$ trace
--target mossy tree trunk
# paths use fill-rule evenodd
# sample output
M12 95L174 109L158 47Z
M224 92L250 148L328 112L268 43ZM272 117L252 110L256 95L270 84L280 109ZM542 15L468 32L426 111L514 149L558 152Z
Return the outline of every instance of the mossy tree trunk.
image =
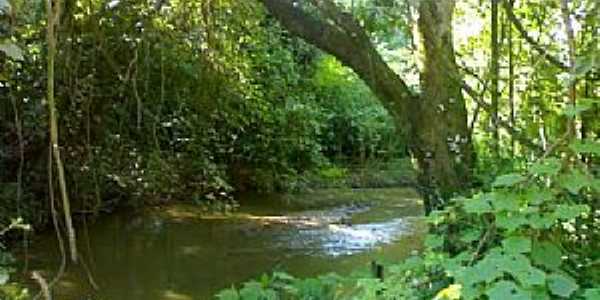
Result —
M421 35L424 54L424 67L421 77L421 92L414 131L413 152L420 166L420 185L430 190L425 193L428 198L428 209L440 208L443 204L443 200L462 189L466 188L470 184L472 167L474 163L474 155L468 123L465 100L462 94L462 78L455 61L452 32L452 16L455 3L451 0L422 0L420 3L418 24Z
M424 71L422 75L422 94L417 94L410 90L406 83L390 68L377 51L367 34L351 14L343 11L330 0L309 0L304 2L295 0L260 0L268 10L287 30L335 57L358 74L378 97L386 108L394 117L401 135L410 143L411 151L418 161L420 171L419 182L426 192L426 208L428 212L443 205L443 199L469 185L473 156L473 152L467 124L467 113L461 90L461 79L454 57L451 20L454 7L454 0L422 0L419 4L420 19L419 24L423 39L424 59ZM316 11L307 12L308 5Z

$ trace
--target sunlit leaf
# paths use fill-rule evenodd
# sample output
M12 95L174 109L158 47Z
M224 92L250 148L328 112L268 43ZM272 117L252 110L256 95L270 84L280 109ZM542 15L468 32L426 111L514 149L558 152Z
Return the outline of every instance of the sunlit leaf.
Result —
M498 260L490 256L486 256L486 257L473 266L476 273L475 279L479 282L491 282L498 278L502 276L503 272L500 264Z
M547 279L548 283L548 287L552 293L552 294L566 298L567 298L575 291L579 288L578 285L573 278L569 277L570 276L554 273L549 275Z
M528 220L521 213L509 212L496 213L496 225L500 228L506 229L510 232L515 230L524 225L528 224Z
M574 106L573 105L569 105L563 110L563 114L568 117L572 118L577 116L593 107L590 104L586 103L578 103Z
M456 280L464 286L466 287L469 286L482 282L486 281L484 280L486 279L481 276L480 277L478 271L475 267L472 267L468 268L464 268L461 270L459 270L455 276Z
M428 234L425 240L425 245L428 247L433 249L442 247L444 242L444 240L442 236L437 235L433 234Z
M578 194L583 187L588 187L592 185L592 180L588 175L577 169L572 171L572 172L561 177L559 182L560 186L567 190L573 194Z
M555 215L556 217L564 220L568 220L576 218L580 216L585 213L587 213L590 211L590 207L586 205L571 205L561 204L556 206Z
M495 255L494 258L495 261L498 266L503 272L515 275L515 274L527 271L531 267L531 263L528 257L522 254L512 252L514 253L504 253L501 255Z
M547 189L540 188L540 187L535 186L527 189L524 196L526 203L533 205L540 205L553 199L554 195L552 194L551 190Z
M502 241L503 248L508 252L517 253L527 253L531 251L532 243L530 238L523 236L512 236Z
M4 52L6 55L14 60L22 60L24 59L22 50L16 45L13 43L9 41L2 41L4 42L0 42L0 52Z
M492 211L492 208L489 195L484 194L480 194L473 197L473 198L463 200L463 206L466 212L469 213L480 214L490 212Z
M557 217L553 214L547 213L535 213L527 216L527 220L528 220L527 224L533 228L538 229L547 229L554 225L557 221Z
M470 229L468 230L467 230L462 233L460 238L462 242L470 243L477 240L481 237L481 231L479 230L474 229Z
M508 174L497 177L493 184L494 187L511 187L515 185L524 181L525 181L526 177L516 173L510 173L512 174Z
M520 200L517 194L510 192L502 193L498 192L492 194L491 201L495 211L504 211L515 212L519 210L521 206Z
M593 154L600 155L600 142L590 141L583 141L579 140L574 142L570 145L570 148L574 151L578 153L585 154Z
M561 161L556 158L548 158L538 162L534 163L530 166L529 171L531 174L542 175L548 175L552 176L557 175L561 168Z
M434 300L456 300L460 299L461 295L462 286L458 284L452 284L447 287L439 291L434 298Z
M540 286L545 284L546 278L546 273L539 269L534 267L528 267L527 269L523 270L513 273L513 274L517 279L523 286Z

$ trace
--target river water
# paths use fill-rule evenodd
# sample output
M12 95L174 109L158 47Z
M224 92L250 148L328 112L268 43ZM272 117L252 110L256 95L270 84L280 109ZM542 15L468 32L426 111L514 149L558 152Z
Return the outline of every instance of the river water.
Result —
M426 230L421 219L422 205L416 193L410 189L393 188L361 190L323 190L301 195L243 195L238 198L241 206L235 213L206 213L201 207L187 204L176 204L137 211L123 210L100 219L79 232L79 246L87 267L70 266L55 287L55 298L62 300L100 299L107 300L168 300L211 299L216 292L275 270L284 271L299 277L310 276L334 271L344 275L357 270L366 269L372 259L384 262L398 261L421 247L423 237ZM28 270L40 270L45 277L51 278L59 267L61 256L54 233L49 233L33 240L28 256Z

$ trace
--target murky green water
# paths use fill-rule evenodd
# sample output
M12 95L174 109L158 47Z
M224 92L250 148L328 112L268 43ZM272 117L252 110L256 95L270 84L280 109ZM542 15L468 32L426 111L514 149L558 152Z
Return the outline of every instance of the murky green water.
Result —
M297 276L308 276L333 271L344 274L368 265L371 260L399 260L420 247L424 230L421 220L421 206L415 193L405 189L378 189L357 191L320 191L300 196L272 196L249 195L240 197L241 209L233 215L206 214L196 206L176 205L134 213L122 211L106 217L88 226L87 232L79 230L79 243L92 278L98 286L98 291L94 289L84 268L71 266L56 287L56 299L65 300L95 299L126 300L212 299L212 295L218 290L256 277L274 269L286 271ZM30 251L29 270L43 270L49 278L59 266L60 257L55 237L51 233L35 241Z

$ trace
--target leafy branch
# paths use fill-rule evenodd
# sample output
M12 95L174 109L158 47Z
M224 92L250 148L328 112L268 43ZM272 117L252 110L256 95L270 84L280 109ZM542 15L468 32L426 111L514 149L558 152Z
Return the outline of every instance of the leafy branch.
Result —
M562 70L568 70L569 67L552 55L548 53L545 49L546 47L541 45L532 38L528 33L521 21L516 16L512 5L512 1L508 0L503 0L503 5L507 14L509 20L515 27L521 36L541 55L548 61Z

